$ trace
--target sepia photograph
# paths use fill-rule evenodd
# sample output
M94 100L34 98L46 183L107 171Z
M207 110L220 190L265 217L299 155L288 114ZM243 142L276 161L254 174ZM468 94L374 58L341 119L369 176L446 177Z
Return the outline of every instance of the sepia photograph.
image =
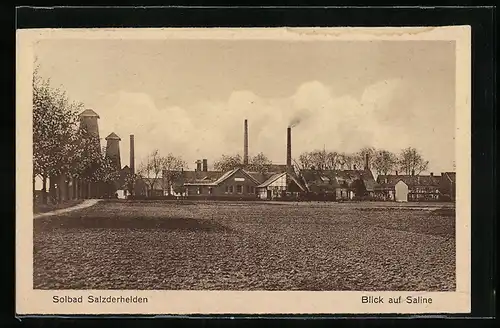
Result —
M464 80L459 69L459 49L466 51L453 35L446 39L447 28L435 28L405 38L383 33L338 29L297 31L284 29L143 29L136 33L117 30L60 32L56 30L30 39L25 68L26 94L22 115L26 118L25 158L32 163L23 170L26 191L23 222L29 222L24 251L33 292L44 292L49 306L102 303L152 303L146 292L314 292L362 292L353 304L399 303L410 311L438 305L435 295L460 293L468 297L469 253L458 245L470 236L467 213L458 207L469 205L462 181L468 181L468 126L463 97L457 96ZM120 291L141 291L147 294L132 293L121 297Z

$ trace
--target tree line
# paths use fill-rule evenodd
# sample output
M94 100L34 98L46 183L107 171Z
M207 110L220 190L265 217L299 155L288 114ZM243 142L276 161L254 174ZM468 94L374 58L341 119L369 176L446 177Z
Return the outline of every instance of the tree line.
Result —
M387 175L399 170L404 175L419 174L427 169L429 162L425 160L422 155L417 149L410 147L402 149L398 155L387 150L370 147L366 147L355 153L347 153L323 150L315 150L302 153L294 163L297 170L341 170L364 169L366 165L366 158L368 154L368 163L369 169L373 170L379 175ZM149 193L160 180L163 187L170 193L171 189L181 188L177 192L182 192L182 186L178 186L175 182L179 179L182 169L187 168L187 164L180 156L176 156L170 153L164 158L156 148L140 165L137 175L146 183ZM243 167L243 157L239 154L223 154L213 162L214 171L226 172L239 167ZM259 153L250 157L248 163L245 168L250 171L265 173L269 171L273 163L264 153Z
M350 153L322 150L307 151L300 154L298 159L294 160L294 166L299 170L337 170L364 169L366 164L366 157L368 154L368 162L369 168L379 174L386 175L398 171L404 174L419 174L427 169L429 163L417 149L412 147L404 148L397 154L387 150L370 147L366 147L355 153ZM223 155L214 162L214 169L218 171L227 171L242 165L242 157L238 154L232 155ZM247 169L253 171L265 173L273 163L263 152L251 157Z
M334 170L351 169L364 169L366 165L366 157L368 154L368 167L379 175L387 175L397 171L407 175L420 173L427 170L429 163L417 149L412 147L403 148L398 154L384 149L377 149L373 147L365 147L357 152L350 153L322 150L314 150L300 154L297 162L299 169Z
M56 185L72 181L81 183L81 188L87 188L92 183L100 182L105 184L116 180L119 174L111 159L104 157L105 149L101 148L99 139L80 128L78 115L84 109L82 103L70 101L65 92L58 88L51 86L50 79L44 79L39 74L39 66L35 65L32 84L33 90L33 190L35 190L35 181L38 176L42 182L42 202L47 203L49 194L54 201L60 196L56 194ZM50 187L47 193L47 183Z

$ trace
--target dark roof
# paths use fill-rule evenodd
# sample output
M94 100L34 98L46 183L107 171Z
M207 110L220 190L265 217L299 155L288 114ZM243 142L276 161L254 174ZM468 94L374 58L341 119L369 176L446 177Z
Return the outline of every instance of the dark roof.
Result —
M279 173L265 172L266 173L260 172L254 172L248 171L244 170L257 181L260 183L262 183L264 182L274 175Z
M84 110L81 114L80 112L79 117L95 117L100 118L98 114L94 111L91 109L88 109Z
M315 186L319 188L328 189L332 189L340 187L346 187L348 188L352 187L353 182L357 180L362 180L367 191L374 191L376 182L370 170L301 170L300 172L306 184L310 189Z
M121 140L120 137L113 132L109 134L105 139L106 140Z
M402 181L410 187L439 186L440 182L441 176L419 175L379 175L377 178L377 182L380 186L385 187L392 187L396 185L400 181Z
M222 176L223 172L217 171L198 171L180 170L182 171L176 170L178 171L171 171L177 176L176 180L180 183L186 183L203 182L207 183L216 181L220 177Z
M257 184L260 184L260 181L258 180L246 171L240 168L236 168L227 172L213 171L194 171L196 173L192 174L186 174L186 172L193 172L193 171L184 171L184 175L194 175L197 179L185 179L182 184L193 185L211 185L216 186L235 174L236 172L240 171Z
M300 173L302 180L305 185L306 189L313 192L326 191L333 191L340 186L340 185L337 179L336 172L332 170L321 170L323 171L315 170L301 170Z

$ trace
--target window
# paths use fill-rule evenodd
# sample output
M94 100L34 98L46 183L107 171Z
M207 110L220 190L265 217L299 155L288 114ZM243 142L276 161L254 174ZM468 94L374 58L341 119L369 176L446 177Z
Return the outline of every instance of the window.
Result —
M233 186L231 186L233 185L229 186L229 193L233 193Z
M250 185L246 185L246 193L249 194L250 192L250 188L251 186Z
M202 187L198 187L198 189L197 193L200 194L202 193Z
M229 191L229 187L227 186L225 186L225 193L228 193Z
M243 186L241 185L237 185L236 188L237 189L237 193L241 194L243 191Z
M210 194L214 193L213 192L213 188L211 187L209 187L208 192Z
M252 194L255 193L255 189L254 186L251 186L250 189Z

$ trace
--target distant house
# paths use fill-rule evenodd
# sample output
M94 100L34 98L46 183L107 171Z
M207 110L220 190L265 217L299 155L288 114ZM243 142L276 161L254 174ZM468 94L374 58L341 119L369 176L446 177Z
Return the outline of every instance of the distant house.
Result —
M226 172L216 179L205 178L205 179L194 181L185 181L183 185L186 191L186 196L221 196L239 198L256 198L256 187L261 183L250 174L241 168L236 168L227 172Z
M441 200L443 196L442 189L450 185L442 183L442 176L436 176L431 173L430 175L379 175L377 178L377 184L375 187L375 197L380 200L403 201L432 201Z

